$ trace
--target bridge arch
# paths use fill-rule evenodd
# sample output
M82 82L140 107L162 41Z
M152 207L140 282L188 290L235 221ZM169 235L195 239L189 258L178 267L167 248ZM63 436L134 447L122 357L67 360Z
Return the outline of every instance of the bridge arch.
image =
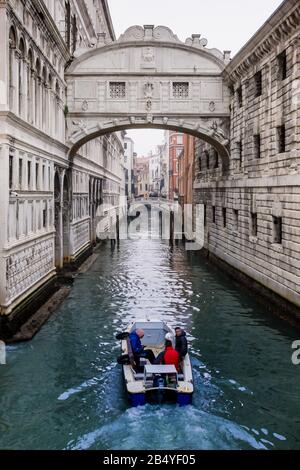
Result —
M223 171L227 172L229 165L229 112L230 91L223 77L223 70L230 59L229 53L207 48L207 40L198 35L193 35L183 43L177 37L168 27L147 25L130 27L115 43L106 43L105 37L100 35L97 48L78 51L78 56L69 67L65 76L68 87L67 108L67 139L70 147L69 158L73 157L82 145L99 136L121 130L149 128L174 130L193 135L211 144L218 151L223 163Z

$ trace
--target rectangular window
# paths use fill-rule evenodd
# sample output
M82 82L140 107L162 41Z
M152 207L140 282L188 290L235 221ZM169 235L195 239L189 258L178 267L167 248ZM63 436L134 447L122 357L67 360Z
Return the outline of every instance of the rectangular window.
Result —
M214 150L214 169L218 169L219 167L219 154L217 150Z
M45 165L43 165L42 168L42 187L44 191L45 189Z
M280 217L273 217L273 243L282 244L282 218Z
M177 138L177 145L183 145L183 136L182 135L178 135Z
M39 188L39 163L36 163L36 176L35 174L36 178L36 190L40 189Z
M27 181L28 189L31 189L31 161L28 161L27 164Z
M258 97L262 95L262 73L263 72L259 71L254 76L255 93L255 97Z
M110 98L115 99L124 99L126 96L126 83L124 82L110 82L109 85L109 90Z
M254 135L254 154L256 159L260 159L261 157L261 138L260 134L256 134L258 135Z
M278 127L277 128L277 133L278 149L278 153L282 153L286 152L286 132L285 125L283 125Z
M239 228L239 211L234 209L233 212L233 228L235 232L238 232Z
M257 213L251 213L251 234L253 237L257 237L258 231L258 224Z
M223 224L223 228L226 228L227 224L227 210L226 208L222 208L222 212Z
M198 159L199 170L201 173L202 169L202 160L200 155Z
M185 99L189 98L189 83L187 82L173 82L173 98L180 99Z
M216 221L216 207L214 206L212 206L212 221L215 225Z
M43 204L43 228L46 228L47 224L47 204L45 201Z
M241 108L243 107L243 93L242 86L240 86L237 90L237 95L238 107Z
M287 77L287 56L286 51L284 51L279 55L277 56L278 70L278 79L281 81L285 80Z
M238 155L239 161L239 165L241 169L243 162L243 145L242 141L241 141L237 143Z
M23 175L23 159L20 158L19 161L19 188L22 189Z
M14 159L13 155L9 155L9 189L12 189L13 185L13 165Z
M205 151L206 163L206 167L209 171L210 167L210 156L208 151Z
M204 205L204 227L208 226L207 225L207 207L208 206Z

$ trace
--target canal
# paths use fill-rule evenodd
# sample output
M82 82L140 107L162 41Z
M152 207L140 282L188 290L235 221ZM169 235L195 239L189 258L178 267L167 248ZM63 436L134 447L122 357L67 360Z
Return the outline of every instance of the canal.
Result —
M7 449L263 449L299 449L300 421L300 366L293 366L291 360L291 344L300 334L265 311L255 298L224 274L193 252L186 252L182 245L172 247L162 241L141 239L133 241L122 241L120 247L112 250L109 242L98 249L99 256L89 271L77 276L69 297L31 342L8 346L6 366L0 366L0 449ZM183 326L188 334L195 381L195 392L192 406L181 408L171 405L130 408L124 394L121 371L116 362L120 346L114 337L130 320L147 316L167 320L170 324Z

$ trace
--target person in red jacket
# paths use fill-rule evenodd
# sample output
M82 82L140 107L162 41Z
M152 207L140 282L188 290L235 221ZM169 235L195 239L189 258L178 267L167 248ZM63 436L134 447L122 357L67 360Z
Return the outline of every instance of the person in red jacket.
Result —
M175 365L177 371L179 370L180 356L178 352L173 348L172 341L168 339L166 339L165 344L165 350L161 353L158 356L155 361L155 365L156 364Z

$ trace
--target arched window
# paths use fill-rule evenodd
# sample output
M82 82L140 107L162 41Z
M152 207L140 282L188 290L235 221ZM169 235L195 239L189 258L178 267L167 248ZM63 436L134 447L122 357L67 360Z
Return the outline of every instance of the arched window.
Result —
M55 103L55 99L53 95L53 79L51 74L49 74L48 79L48 126L49 134L51 135L53 134L52 125L53 119L55 118L54 113L55 108L54 103Z
M71 9L70 5L69 0L67 0L65 4L65 41L68 49L70 50L71 42Z
M39 60L37 57L35 71L36 72L35 79L35 123L38 128L40 124L40 84L41 78L40 80L41 72L41 65Z
M19 107L18 112L19 116L24 115L25 95L26 90L24 88L25 76L24 72L25 58L25 46L23 38L21 38L20 41L19 46L19 50L20 54L18 64L18 77L19 83L18 87L19 91Z
M45 65L43 68L42 75L42 85L41 83L42 91L42 129L45 131L47 127L47 114L48 110L47 101L48 96L47 95L47 73Z
M75 52L77 44L77 34L78 30L77 29L77 25L76 16L74 15L72 19L72 50L72 54Z
M60 127L60 120L61 122L60 115L61 113L60 108L60 98L61 92L60 87L58 81L56 82L55 91L55 100L56 104L55 111L55 137L57 138L59 137Z
M27 79L27 118L28 122L33 123L33 105L34 107L33 98L33 76L32 78L33 70L33 54L31 49L29 49L28 54L28 58Z
M14 27L10 27L9 38L9 106L10 110L13 110L15 106L16 96L15 98L15 93L16 89L14 79L15 74L14 73L15 56L16 44L16 33Z

